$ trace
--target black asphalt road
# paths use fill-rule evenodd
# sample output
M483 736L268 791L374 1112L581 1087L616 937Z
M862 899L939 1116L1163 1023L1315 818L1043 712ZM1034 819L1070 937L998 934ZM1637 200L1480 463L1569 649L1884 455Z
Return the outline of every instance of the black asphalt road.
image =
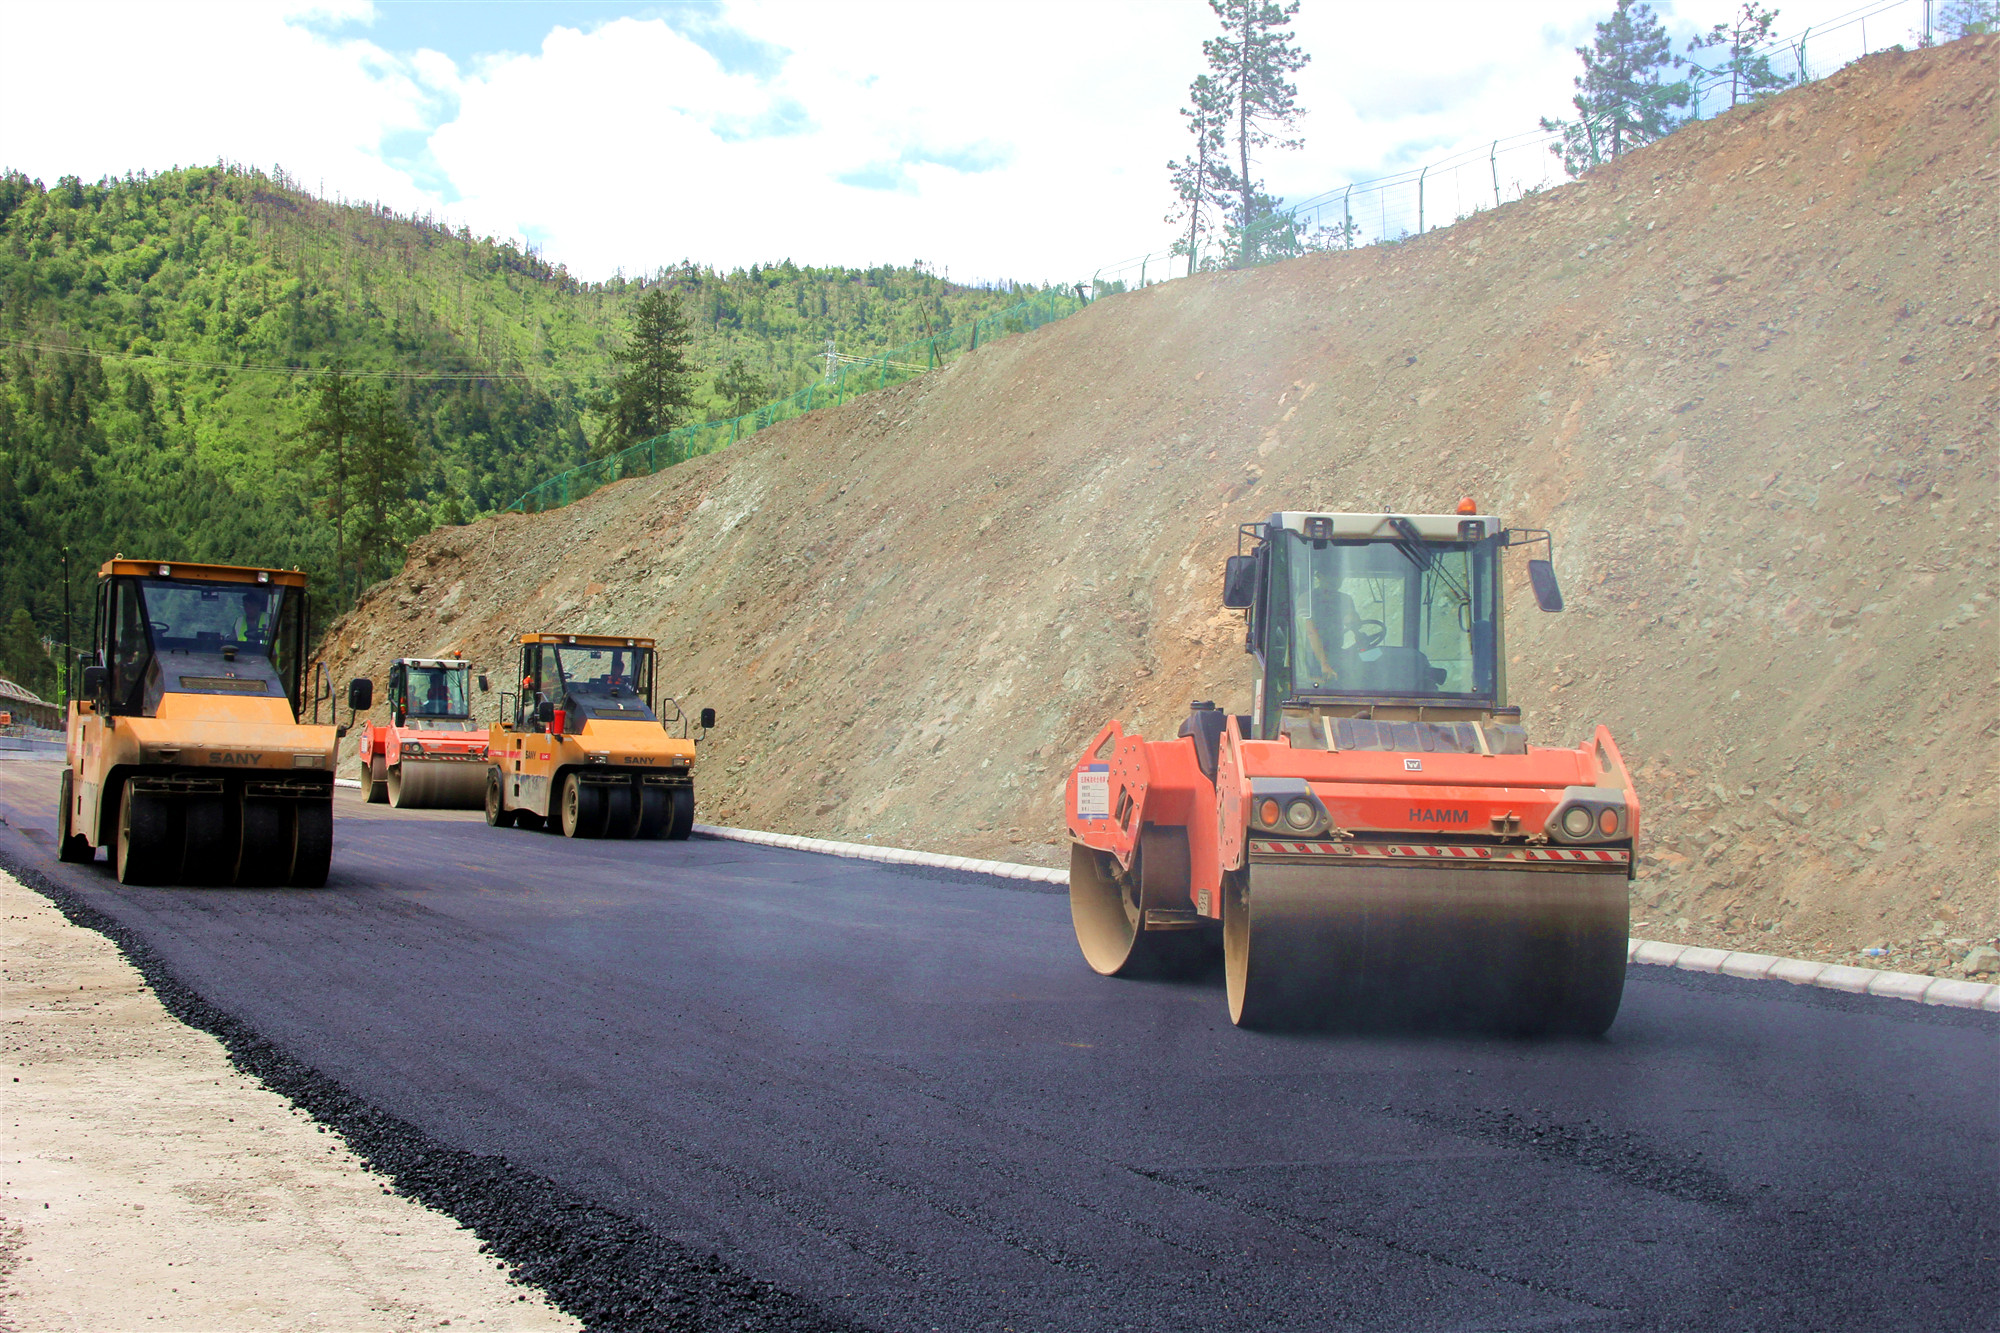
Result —
M476 813L411 817L340 796L333 875L325 891L124 889L104 867L57 865L49 832L53 766L0 763L0 858L29 866L119 923L201 995L357 1095L447 1145L506 1161L804 1299L831 1319L883 1330L1763 1329L1995 1329L2000 1321L2000 1020L1899 1002L1637 967L1609 1038L1589 1041L1255 1035L1230 1028L1220 984L1117 983L1090 975L1073 944L1064 896L1035 887L699 839L683 844L591 843L485 827Z

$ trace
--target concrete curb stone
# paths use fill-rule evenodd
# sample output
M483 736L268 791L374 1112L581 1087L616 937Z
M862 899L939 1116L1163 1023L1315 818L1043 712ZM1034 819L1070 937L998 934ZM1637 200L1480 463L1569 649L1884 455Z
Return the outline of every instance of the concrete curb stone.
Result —
M2000 1012L2000 986L1788 958L1633 938L1628 943L1628 962L1761 980L1776 980L1944 1006ZM1054 884L1068 884L1068 872L1049 868L718 826L695 825L693 831L704 836L895 864L910 864Z

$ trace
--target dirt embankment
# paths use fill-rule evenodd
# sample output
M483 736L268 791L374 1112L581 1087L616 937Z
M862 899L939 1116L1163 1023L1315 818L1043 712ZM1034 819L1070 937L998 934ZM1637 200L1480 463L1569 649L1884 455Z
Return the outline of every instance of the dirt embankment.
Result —
M1606 721L1637 766L1649 822L1635 933L1832 958L1884 944L1883 966L1938 971L1995 929L1995 416L2000 413L2000 263L1995 262L1999 38L1872 58L1820 83L1690 129L1569 185L1405 243L1155 286L990 348L926 379L765 432L730 450L539 517L505 516L433 535L326 641L336 675L380 673L389 656L462 646L505 678L514 634L547 628L654 634L664 646L663 685L723 715L700 765L701 818L763 828L1055 863L1064 766L1106 718L1170 736L1192 697L1249 708L1240 619L1218 607L1219 572L1239 524L1280 508L1438 510L1468 493L1516 524L1552 528L1570 612L1547 618L1518 587L1510 603L1511 679L1534 736L1569 744Z

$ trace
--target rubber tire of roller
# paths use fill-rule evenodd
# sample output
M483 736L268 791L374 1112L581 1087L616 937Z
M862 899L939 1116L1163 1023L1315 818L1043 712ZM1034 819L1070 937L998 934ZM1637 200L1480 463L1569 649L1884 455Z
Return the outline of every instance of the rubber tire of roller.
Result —
M572 772L565 776L559 795L560 828L564 836L574 838L591 838L604 836L606 805L601 788L582 782L578 773Z
M671 804L669 790L663 786L652 784L642 786L639 793L640 809L636 837L646 840L660 839L668 833L671 820Z
M670 840L685 840L690 836L694 821L695 798L691 785L671 788L671 814L666 836Z
M134 779L127 778L122 786L114 857L117 880L126 885L170 884L179 874L183 845L177 810L172 802L134 790Z
M293 802L292 822L294 833L294 853L287 882L294 888L323 888L329 873L333 839L333 812L330 798L325 800L305 800Z
M604 807L602 837L633 838L638 832L640 811L637 795L630 779L625 784L598 787Z
M85 836L71 832L70 816L74 801L74 780L72 771L66 767L61 776L59 789L58 836L58 858L65 863L89 863L95 860L95 849Z
M282 884L289 878L294 855L294 836L291 803L287 801L246 797L240 800L238 825L239 837L233 880L239 886L267 887Z
M225 794L218 794L187 797L183 803L184 838L183 881L192 885L223 885L231 880L234 864L230 808Z
M489 769L484 803L486 822L490 827L507 828L515 825L519 812L507 810L504 804L502 776L497 769Z

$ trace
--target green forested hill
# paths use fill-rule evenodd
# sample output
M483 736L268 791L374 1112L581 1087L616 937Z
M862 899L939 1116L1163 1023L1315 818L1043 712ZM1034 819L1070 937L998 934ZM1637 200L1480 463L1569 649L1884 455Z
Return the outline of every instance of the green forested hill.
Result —
M501 507L550 473L588 458L602 427L596 412L638 280L588 284L514 246L373 207L328 203L260 171L218 166L87 184L67 177L50 189L17 173L0 174L0 572L0 626L25 606L43 634L60 633L59 547L68 543L81 578L115 550L179 560L209 559L299 565L318 575L326 611L333 539L304 469L287 460L312 396L311 371L335 367L390 387L414 430L420 465L408 498L405 539L433 525ZM920 267L816 269L786 262L724 274L685 263L654 276L681 291L694 328L709 416L726 414L713 378L736 356L778 396L818 375L827 338L861 353L943 329L1021 300L1020 293L949 286ZM0 674L42 677L41 664L0 659Z

